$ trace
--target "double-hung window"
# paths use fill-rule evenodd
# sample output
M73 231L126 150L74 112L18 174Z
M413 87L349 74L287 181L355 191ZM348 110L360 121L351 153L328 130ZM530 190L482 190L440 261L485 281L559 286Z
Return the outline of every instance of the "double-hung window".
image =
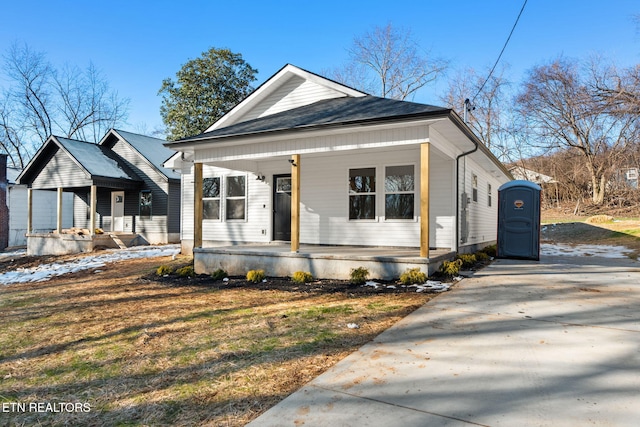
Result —
M376 212L375 208L376 204L376 168L360 168L349 170L349 220L360 220L364 219L369 220L375 219Z
M401 166L387 166L385 169L385 219L414 219L415 191L415 174L413 165L405 165Z
M228 176L226 179L226 220L245 220L246 204L246 176Z
M203 219L209 219L220 220L220 196L221 192L220 187L221 180L220 177L203 178Z

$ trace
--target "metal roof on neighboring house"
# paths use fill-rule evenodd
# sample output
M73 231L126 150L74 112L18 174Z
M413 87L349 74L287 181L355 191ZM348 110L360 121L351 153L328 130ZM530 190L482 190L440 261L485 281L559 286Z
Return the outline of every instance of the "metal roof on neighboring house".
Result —
M168 144L173 145L197 140L212 139L255 134L267 132L283 131L326 126L355 124L365 122L382 122L395 119L400 119L432 114L447 114L451 109L424 104L388 99L367 95L360 97L345 97L321 100L312 104L277 113L263 117L239 123L187 138Z
M153 165L160 172L170 179L180 180L180 174L175 172L169 168L164 168L163 163L176 152L172 150L164 145L167 141L152 137L114 129L114 131L118 134Z
M117 161L108 156L107 152L108 150L98 145L93 143L59 137L54 137L69 154L93 177L97 176L107 178L126 179L139 181L139 178L131 176L120 167Z

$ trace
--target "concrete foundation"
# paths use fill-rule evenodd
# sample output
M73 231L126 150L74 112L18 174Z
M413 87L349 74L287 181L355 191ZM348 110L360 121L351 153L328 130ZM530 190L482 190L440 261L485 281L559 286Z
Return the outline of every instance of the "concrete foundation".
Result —
M91 252L96 249L109 248L119 248L118 244L107 234L97 234L93 236L88 235L45 233L34 233L32 234L27 234L27 255L32 255L36 256L45 255L61 255ZM136 234L122 234L117 236L127 247L148 244L146 241Z
M286 245L257 245L210 248L197 248L193 249L195 273L200 274L209 274L219 268L231 275L245 275L249 270L258 269L264 270L267 276L286 277L297 271L309 271L315 278L338 279L349 279L352 268L364 267L370 271L369 277L388 280L397 278L409 268L420 268L423 272L434 273L445 260L453 259L456 253L445 250L434 250L430 258L421 258L416 255L417 249L370 248L303 245L298 253L292 253Z

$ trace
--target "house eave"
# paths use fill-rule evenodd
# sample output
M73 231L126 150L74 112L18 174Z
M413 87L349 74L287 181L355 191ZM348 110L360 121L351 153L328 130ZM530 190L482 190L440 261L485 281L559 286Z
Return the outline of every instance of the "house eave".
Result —
M273 129L230 135L208 136L197 137L165 144L164 145L177 151L187 151L183 149L208 148L215 146L225 146L234 144L242 140L253 140L264 142L270 139L276 140L291 139L297 138L302 133L314 133L320 135L327 133L347 133L357 129L367 128L367 130L373 130L377 128L396 127L400 125L428 124L447 118L449 110L399 116L350 121L322 124L305 125L292 128Z

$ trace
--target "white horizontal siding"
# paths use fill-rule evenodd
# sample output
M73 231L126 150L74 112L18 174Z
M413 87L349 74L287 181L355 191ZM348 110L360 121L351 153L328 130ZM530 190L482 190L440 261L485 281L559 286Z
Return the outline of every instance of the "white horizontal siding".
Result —
M420 176L420 151L418 146L411 147L401 146L379 150L354 151L301 157L301 243L339 245L418 247L420 235L419 210ZM291 173L286 157L275 160L255 162L256 170L251 172L237 172L227 169L204 165L203 177L243 174L247 176L248 194L246 221L203 220L203 239L206 245L215 242L268 242L272 240L272 194L273 175ZM433 149L431 159L431 220L430 247L453 247L454 234L453 175L451 168L452 162ZM408 165L414 165L416 187L415 191L414 220L384 220L384 180L385 166ZM369 221L349 221L348 216L348 180L349 168L375 167L377 172L376 219ZM182 238L188 240L193 239L193 176L190 171L183 176ZM266 177L264 182L255 180L257 171ZM222 211L224 217L224 205Z
M9 214L9 246L22 246L26 245L27 218L28 214L27 190L26 186L17 185L15 186L9 186L8 200ZM33 190L32 211L32 226L34 232L50 232L56 229L57 225L57 191ZM64 192L63 199L62 224L63 228L69 228L73 226L73 193Z
M470 202L468 205L468 240L460 245L480 245L497 240L497 214L498 210L497 195L497 190L504 180L500 181L488 172L484 170L474 161L473 157L469 156L461 160L459 180L460 192L466 192ZM478 194L477 201L473 201L473 175L477 175L477 186ZM488 184L491 184L492 190L492 202L490 207L488 204Z
M441 248L455 248L455 174L454 172L455 160L451 159L439 154L432 148L430 167L430 216L435 219L430 222L430 236L435 236L434 247Z
M370 149L382 149L386 147L398 147L406 145L413 145L428 141L429 131L426 125L410 127L379 129L374 130L325 135L305 138L288 139L247 144L240 143L224 147L220 146L199 150L195 154L195 161L202 162L229 161L247 159L258 159L295 154L302 154L331 153L337 151L363 150Z
M239 121L245 121L277 113L283 111L311 104L320 100L339 97L344 95L329 88L306 80L298 76L294 76L267 97L254 108L243 116Z

